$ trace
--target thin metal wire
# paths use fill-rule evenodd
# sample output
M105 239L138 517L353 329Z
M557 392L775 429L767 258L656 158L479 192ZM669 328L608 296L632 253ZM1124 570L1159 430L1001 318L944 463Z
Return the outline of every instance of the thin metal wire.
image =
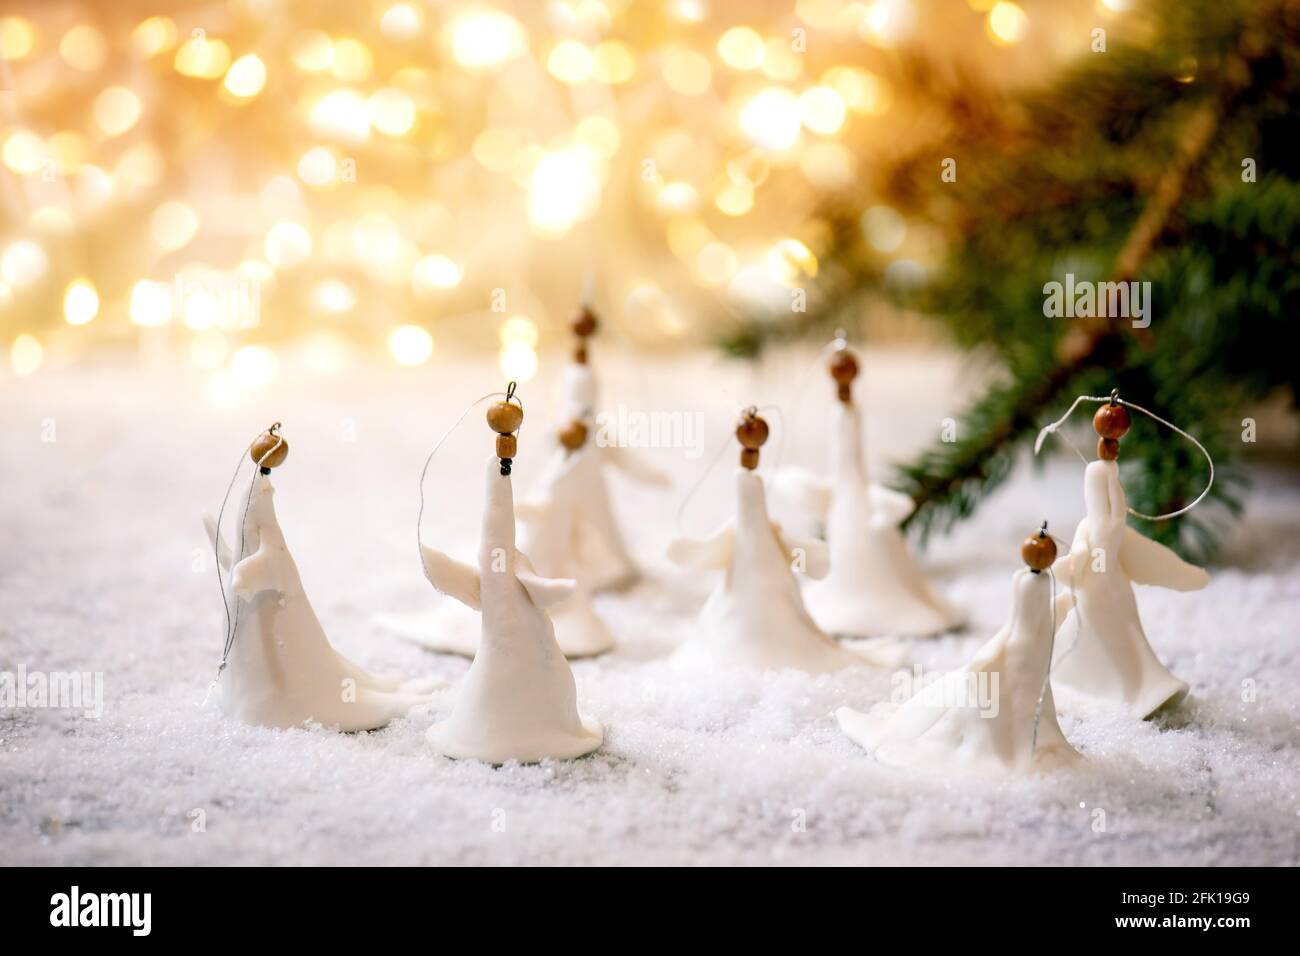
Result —
M1109 397L1079 395L1062 417L1056 421L1042 428L1035 440L1034 453L1038 454L1047 435L1057 433L1059 429L1082 402L1115 403L1131 408L1153 419L1191 442L1206 458L1209 468L1209 475L1206 487L1193 501L1182 508L1162 515L1146 515L1126 505L1127 512L1136 517L1151 521L1162 521L1172 519L1188 512L1198 505L1208 494L1212 487L1214 479L1214 461L1207 449L1196 438L1170 422L1141 406L1120 398L1116 389ZM1060 435L1086 465L1089 461L1067 437Z
M1049 691L1056 632L1056 611L1057 583L1053 569L1050 565L1046 570L1051 580L1050 597L1050 616L1051 626L1049 638L1049 652L1047 658L1047 667L1036 704L1031 742L1031 761L1036 750L1037 737L1045 699ZM1044 532L1047 526L1045 521L1043 528Z
M686 509L715 467L730 444L731 436L728 436L718 447L709 464L693 484L681 501L676 512L674 522L675 533L680 536L683 532L682 521ZM784 415L780 407L776 405L748 406L740 411L742 417L762 411L775 411L778 418L781 437L775 456L775 462L767 467L769 475L777 468L784 449L784 436L785 428Z
M239 623L239 601L235 600L233 617L231 611L231 599L227 594L221 570L221 528L227 503L245 458L255 443L255 438L241 453L219 510L214 531L214 557L226 620L226 630L222 655L213 684L217 683L227 664ZM256 473L250 485L240 519L240 529L237 552L231 555L230 573L233 580L234 566L244 558L245 528L252 495L256 480ZM265 431L276 438L276 443L254 463L259 472L265 463L285 442L280 434L281 422L276 422Z
M436 584L429 576L422 550L421 528L425 505L424 485L431 462L444 443L473 409L489 399L501 396L508 402L514 400L523 411L524 403L516 397L517 382L511 380L505 392L497 391L485 394L468 405L434 445L426 458L419 478L419 503L416 526L417 552L420 558L420 566L427 580L437 588ZM521 424L515 435L523 430Z

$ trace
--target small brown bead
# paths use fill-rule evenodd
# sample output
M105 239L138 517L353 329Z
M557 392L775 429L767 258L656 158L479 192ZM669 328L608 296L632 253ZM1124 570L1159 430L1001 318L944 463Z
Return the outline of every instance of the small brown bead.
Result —
M588 358L588 351L584 344L579 344L574 348L573 355L573 361L577 364L583 365L587 364Z
M488 407L486 419L492 430L500 434L508 434L517 431L523 421L523 410L521 406L508 402L498 402Z
M1057 547L1055 541L1042 530L1024 539L1021 548L1022 558L1031 570L1038 572L1050 567L1057 557Z
M1113 461L1118 459L1120 451L1120 442L1116 439L1102 437L1098 439L1097 453L1099 458L1103 460Z
M851 402L852 398L852 389L850 384L839 384L837 387L837 394L839 401L846 404Z
M285 461L288 453L288 444L280 437L272 434L268 431L259 435L250 449L250 456L254 463L259 463L261 467L270 468L277 467Z
M1131 418L1128 410L1124 405L1107 403L1099 408L1095 414L1093 420L1094 429L1101 438L1118 440L1124 437L1131 428Z
M830 374L836 383L841 386L850 385L856 378L859 372L858 362L852 353L846 349L839 349L833 354L829 367Z
M562 446L570 451L575 451L581 448L586 442L588 431L587 427L582 421L574 419L558 432L558 438Z
M760 452L755 448L743 448L740 457L740 463L742 467L749 470L753 470L758 466Z
M738 424L736 431L736 436L741 445L747 449L757 449L763 447L769 436L769 427L764 419L751 413L745 415Z
M496 443L496 454L498 458L507 459L513 459L517 453L517 438L513 435L503 434L497 436Z
M585 306L571 322L571 328L574 334L582 338L587 338L593 335L598 327L598 320L594 313Z

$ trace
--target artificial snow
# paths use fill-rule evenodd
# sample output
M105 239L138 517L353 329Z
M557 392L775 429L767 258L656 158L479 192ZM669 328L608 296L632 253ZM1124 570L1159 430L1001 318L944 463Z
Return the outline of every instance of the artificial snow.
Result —
M621 362L597 349L609 410L701 417L702 445L644 451L675 477L672 495L612 476L613 504L648 578L634 589L593 599L618 640L611 654L573 663L581 708L606 726L605 745L583 760L497 767L436 756L424 733L447 714L468 660L432 654L381 629L377 613L420 614L437 600L421 572L415 537L416 480L429 446L469 402L501 383L491 362L448 355L425 369L357 368L338 377L310 378L286 359L282 378L226 406L209 396L207 380L166 369L47 371L3 383L0 518L0 672L102 674L102 717L86 716L86 708L0 707L0 862L11 864L574 864L688 863L1277 864L1300 862L1300 750L1297 732L1300 492L1293 475L1257 466L1246 507L1205 590L1188 594L1138 587L1137 598L1156 655L1192 687L1182 706L1149 722L1062 692L1057 701L1063 733L1087 759L1075 771L994 781L920 775L879 765L838 729L833 714L842 705L864 710L898 692L910 676L859 668L822 676L683 671L666 660L691 629L713 580L669 564L662 551L673 534L700 536L734 511L733 468L719 464L675 522L678 503L730 435L742 405L779 403L761 473L780 463L826 466L826 400L794 395L810 357L786 355L753 368L704 356ZM217 508L241 449L272 421L281 420L292 452L276 473L278 517L325 632L340 652L373 672L451 680L430 707L370 734L243 727L203 701L220 655L224 621L214 563L198 517ZM1028 467L952 535L932 540L921 561L947 597L972 617L966 632L910 643L925 678L961 664L1006 621L1021 539L1045 518L1065 532L1083 515L1081 464L1059 455L1044 470ZM979 383L967 370L942 357L867 351L858 388L872 473L930 443ZM424 538L463 558L474 555L482 507L481 468L493 436L473 413L430 466ZM553 384L539 379L519 387L529 411L513 473L521 491L538 474L553 436L544 424Z

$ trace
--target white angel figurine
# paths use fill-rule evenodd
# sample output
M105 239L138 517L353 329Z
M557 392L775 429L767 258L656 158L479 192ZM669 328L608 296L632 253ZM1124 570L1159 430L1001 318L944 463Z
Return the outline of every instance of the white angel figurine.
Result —
M1156 657L1144 632L1132 584L1145 584L1180 591L1198 590L1209 584L1208 572L1184 561L1167 548L1127 526L1128 505L1118 474L1119 438L1129 430L1129 416L1122 405L1114 404L1099 408L1093 423L1099 433L1098 458L1086 467L1084 477L1085 517L1078 525L1069 554L1060 559L1056 574L1073 592L1073 604L1057 635L1053 680L1063 686L1122 705L1137 718L1146 718L1167 704L1175 703L1188 693L1188 685L1173 675Z
M936 592L908 550L899 525L913 511L910 497L868 480L861 441L862 425L850 391L859 366L853 352L846 347L836 350L829 368L839 390L830 445L832 475L824 481L799 468L778 471L774 487L822 522L830 551L830 573L807 588L806 601L811 615L824 630L838 636L868 637L932 635L962 626L965 618Z
M222 568L230 572L232 589L227 605L232 632L218 678L222 710L245 723L280 729L317 724L347 732L377 729L416 706L429 702L428 685L370 674L338 653L330 644L310 604L275 514L270 470L284 462L289 448L275 426L255 441L249 454L260 467L252 480L243 521L241 553L236 557L221 538L216 521L207 516L204 523Z
M587 579L592 568L578 556L586 531L584 512L592 486L600 483L597 450L589 440L587 426L575 417L557 434L558 453L549 459L532 498L515 506L523 551L530 555L538 575L574 580L573 596L549 610L557 642L567 659L596 656L611 649L615 638L592 606L591 587ZM460 603L446 599L431 615L405 616L385 614L377 618L383 626L431 650L473 658L477 650L481 625L478 613Z
M575 560L581 572L577 575L593 592L629 587L640 575L628 549L610 503L604 469L610 464L640 483L664 487L672 484L668 476L630 448L624 446L605 424L590 445L590 462L574 473L566 474L564 466L569 456L567 448L558 448L539 482L530 491L526 504L533 509L545 507L553 492L552 483L563 474L576 493L563 496L577 512L571 519L576 533ZM590 432L596 430L595 414L598 408L598 385L588 361L586 340L594 334L599 322L589 306L584 305L571 326L578 340L571 363L565 367L562 378L561 421L579 420Z
M768 425L750 408L736 432L743 448L737 476L737 515L706 540L676 539L669 543L668 557L687 568L724 570L725 575L702 609L692 634L675 653L674 660L697 666L739 666L757 670L796 669L818 674L868 662L824 634L805 610L794 568L816 579L827 572L827 549L822 542L790 539L769 518L762 479L755 472L760 448L768 436Z
M980 648L968 664L919 689L910 699L893 709L884 703L867 715L846 707L836 711L837 720L845 733L884 764L939 773L992 776L1060 768L1081 759L1059 727L1048 677L1055 615L1051 578L1042 571L1050 566L1057 548L1044 529L1024 542L1022 554L1028 566L1013 577L1013 604L1009 622Z
M428 740L441 753L452 758L475 759L494 764L575 758L597 749L604 739L601 725L579 715L574 676L556 641L547 610L572 597L573 581L540 577L524 554L515 548L515 514L509 470L522 411L518 405L502 401L489 409L488 422L499 434L496 456L488 461L486 500L477 567L462 563L431 547L420 546L426 574L436 589L481 613L481 634L473 662L460 687L450 716L428 730Z

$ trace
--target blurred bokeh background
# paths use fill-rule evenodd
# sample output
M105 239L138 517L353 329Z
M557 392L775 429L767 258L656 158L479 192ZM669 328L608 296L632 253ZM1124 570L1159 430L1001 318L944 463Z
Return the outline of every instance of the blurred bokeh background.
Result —
M1086 49L1087 26L1115 19L1126 3L915 2L911 0L762 2L582 0L547 2L139 2L91 3L7 2L0 30L3 52L3 280L0 309L10 371L26 375L115 346L188 363L212 376L214 393L253 387L287 361L329 371L361 352L419 364L445 343L499 348L507 375L528 379L537 342L560 334L590 275L609 323L643 346L712 342L740 315L789 306L789 288L815 278L828 224L820 212L828 199L850 198L881 267L905 276L933 265L944 237L861 193L874 163L936 133L943 119L918 76L913 49L999 84L1021 84Z

